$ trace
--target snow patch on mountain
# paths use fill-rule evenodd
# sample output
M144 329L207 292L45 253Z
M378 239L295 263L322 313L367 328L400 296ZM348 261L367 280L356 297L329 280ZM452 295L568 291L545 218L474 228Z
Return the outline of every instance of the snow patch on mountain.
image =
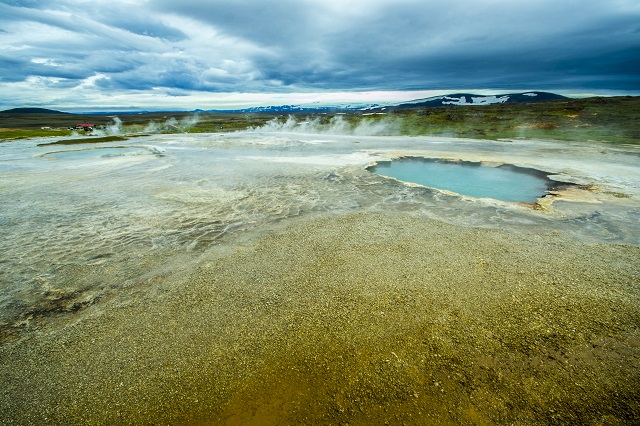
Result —
M454 105L459 106L476 106L523 102L536 102L552 100L565 99L564 96L546 92L525 92L491 95L483 95L468 93L455 93L403 102L377 103L338 103L330 105L316 102L310 104L294 105L264 106L233 110L226 110L222 111L210 110L212 112L269 113L315 113L332 114L349 111L372 112L378 112L409 108L417 108L434 107Z
M503 96L487 96L471 97L471 102L468 102L466 96L462 96L458 98L445 96L443 98L442 105L485 105L503 103L507 102L509 98L508 94Z

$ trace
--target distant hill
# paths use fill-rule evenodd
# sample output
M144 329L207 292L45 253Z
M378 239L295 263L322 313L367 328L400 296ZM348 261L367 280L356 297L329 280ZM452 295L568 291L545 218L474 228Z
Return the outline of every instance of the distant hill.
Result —
M374 104L319 106L297 105L265 106L248 108L236 110L211 110L207 112L263 113L304 113L350 111L377 111L427 107L436 107L453 105L468 106L475 106L505 103L526 103L567 99L563 96L554 93L531 91L531 92L490 95L482 95L466 93L457 93L393 104Z
M70 113L54 110L42 108L14 108L8 110L0 111L0 114L70 114Z
M353 107L349 106L313 106L291 105L280 105L276 106L264 106L252 107L234 110L208 110L203 112L205 112L236 113L303 113L326 112L347 111L360 109L364 106ZM198 110L198 111L202 112L202 110Z
M454 105L467 106L476 106L507 103L525 103L568 99L565 97L554 93L533 91L531 92L491 95L482 95L463 93L452 94L416 100L395 105L389 105L385 109L398 109L424 107L434 107Z

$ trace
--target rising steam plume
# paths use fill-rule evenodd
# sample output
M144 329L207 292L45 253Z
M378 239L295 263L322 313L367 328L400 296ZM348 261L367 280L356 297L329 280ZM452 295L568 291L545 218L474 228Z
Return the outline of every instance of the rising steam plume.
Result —
M168 119L163 123L149 122L142 132L146 133L155 133L160 132L166 130L183 131L196 125L200 120L199 116L195 114L183 117L180 121L172 117Z
M355 123L348 122L342 115L336 115L327 121L318 117L305 119L301 121L290 114L286 120L279 118L275 118L262 126L250 128L249 131L260 132L289 133L323 134L369 136L398 134L400 126L398 121L386 118L378 120L370 119L360 119Z

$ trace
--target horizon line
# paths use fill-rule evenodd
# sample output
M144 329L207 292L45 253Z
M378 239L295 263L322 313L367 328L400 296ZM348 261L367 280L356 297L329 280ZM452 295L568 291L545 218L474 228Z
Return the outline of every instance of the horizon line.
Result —
M388 105L410 103L414 101L456 94L487 96L493 96L536 92L556 94L574 99L597 97L640 96L640 92L622 91L589 91L567 90L550 91L537 89L531 90L471 89L454 89L450 90L408 90L386 91L336 92L317 92L284 94L250 93L231 93L219 94L236 99L228 99L219 106L214 105L206 106L200 104L212 102L203 99L199 103L195 98L192 102L178 106L171 107L166 104L159 102L160 106L150 105L122 105L99 106L95 105L77 106L65 105L58 107L47 104L40 104L25 106L12 106L4 107L1 111L24 108L38 108L77 114L121 113L126 114L144 112L231 112L255 108L291 106L310 109L317 108L346 107L352 104L364 106L374 104ZM424 96L412 97L408 94Z

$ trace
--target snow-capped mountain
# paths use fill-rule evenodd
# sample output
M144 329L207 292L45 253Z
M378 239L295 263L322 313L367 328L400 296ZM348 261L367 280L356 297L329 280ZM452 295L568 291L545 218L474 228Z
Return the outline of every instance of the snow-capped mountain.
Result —
M410 101L394 105L387 106L387 109L398 109L422 107L434 107L451 105L470 106L475 106L508 103L537 102L553 100L566 99L566 97L552 93L546 92L538 92L534 91L530 92L493 95L481 95L464 93L452 94Z
M369 109L380 107L380 104L347 104L325 105L305 104L307 105L291 105L269 106L263 106L253 107L235 110L216 111L219 112L254 113L295 113L300 112L307 113L328 112L355 111Z
M353 112L357 111L378 112L387 110L455 105L466 106L470 105L475 106L519 102L534 102L564 99L566 97L552 93L532 91L531 92L491 95L483 95L464 93L451 94L398 103L380 104L354 104L320 105L315 104L299 105L262 106L230 111L219 111L223 112L262 113L307 113L349 111Z

